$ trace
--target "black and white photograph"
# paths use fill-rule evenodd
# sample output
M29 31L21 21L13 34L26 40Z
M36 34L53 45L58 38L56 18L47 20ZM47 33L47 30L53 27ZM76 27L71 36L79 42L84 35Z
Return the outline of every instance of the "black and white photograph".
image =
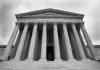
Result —
M100 0L0 0L0 70L100 70Z

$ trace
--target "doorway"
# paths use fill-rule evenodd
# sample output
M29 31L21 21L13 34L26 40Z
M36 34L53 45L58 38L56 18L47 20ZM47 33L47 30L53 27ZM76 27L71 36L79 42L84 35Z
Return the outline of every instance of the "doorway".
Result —
M53 46L47 46L47 54L46 55L47 61L54 61L54 50Z

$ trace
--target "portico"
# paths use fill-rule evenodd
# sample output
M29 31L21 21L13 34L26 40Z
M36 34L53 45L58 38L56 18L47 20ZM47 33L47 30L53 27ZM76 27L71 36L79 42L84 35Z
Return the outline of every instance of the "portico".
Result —
M78 61L80 60L81 62L84 58L86 60L90 59L90 60L92 59L87 57L90 56L91 56L93 60L99 60L100 58L98 57L93 45L90 39L88 34L85 29L83 19L82 21L83 15L81 14L72 13L56 10L50 9L46 9L48 10L41 11L39 14L38 12L36 13L32 12L24 14L20 14L16 15L17 20L15 28L9 41L8 44L7 48L5 50L3 55L0 59L6 61L4 60L22 61L26 60L29 61L42 61L40 60L47 61L57 61L55 60L62 61L72 61L70 60ZM85 46L84 41L82 35L83 33L83 35L88 46L88 47ZM13 50L12 48L12 47L15 41L16 43L14 44L16 44L14 48L16 48ZM80 30L82 30L82 34L81 35ZM13 53L9 52L11 51L15 53ZM88 50L86 49L89 49L89 51ZM90 52L90 54L88 53L89 52ZM31 13L31 17L30 15ZM57 12L58 11L60 12Z

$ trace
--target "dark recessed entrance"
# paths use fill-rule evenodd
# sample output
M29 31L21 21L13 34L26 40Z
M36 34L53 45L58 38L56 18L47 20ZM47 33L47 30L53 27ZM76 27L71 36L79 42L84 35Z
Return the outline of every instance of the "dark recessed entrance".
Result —
M46 55L47 61L54 61L54 49L53 36L53 25L49 24L47 26L47 48Z
M54 59L54 51L53 46L47 46L47 53L46 58L47 56L47 61L53 61Z

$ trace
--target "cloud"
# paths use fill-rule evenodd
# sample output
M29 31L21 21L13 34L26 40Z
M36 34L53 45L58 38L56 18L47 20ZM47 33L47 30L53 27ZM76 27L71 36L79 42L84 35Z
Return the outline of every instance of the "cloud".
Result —
M92 36L93 40L94 41L96 41L100 40L100 9L99 11L100 6L99 3L100 3L99 1L95 7L94 7L90 13L91 15L91 17L93 17L91 21L92 21L92 25L91 29L93 32Z
M1 39L0 43L1 41L6 42L9 40L5 41L7 38L10 32L9 33L10 28L9 28L11 25L9 20L11 20L11 16L10 18L11 14L12 6L10 3L4 2L2 1L0 5L0 41Z
M85 14L84 20L85 22L85 26L89 34L91 39L92 39L95 44L100 42L97 41L100 41L100 31L99 33L100 27L100 16L99 11L100 13L99 6L100 8L99 1L100 0L94 0L96 1L92 0L0 0L0 44L7 44L8 41L14 28L16 19L15 16L15 14L21 13L29 11L37 10L47 8L55 8L67 11L78 12L76 13L81 13Z

